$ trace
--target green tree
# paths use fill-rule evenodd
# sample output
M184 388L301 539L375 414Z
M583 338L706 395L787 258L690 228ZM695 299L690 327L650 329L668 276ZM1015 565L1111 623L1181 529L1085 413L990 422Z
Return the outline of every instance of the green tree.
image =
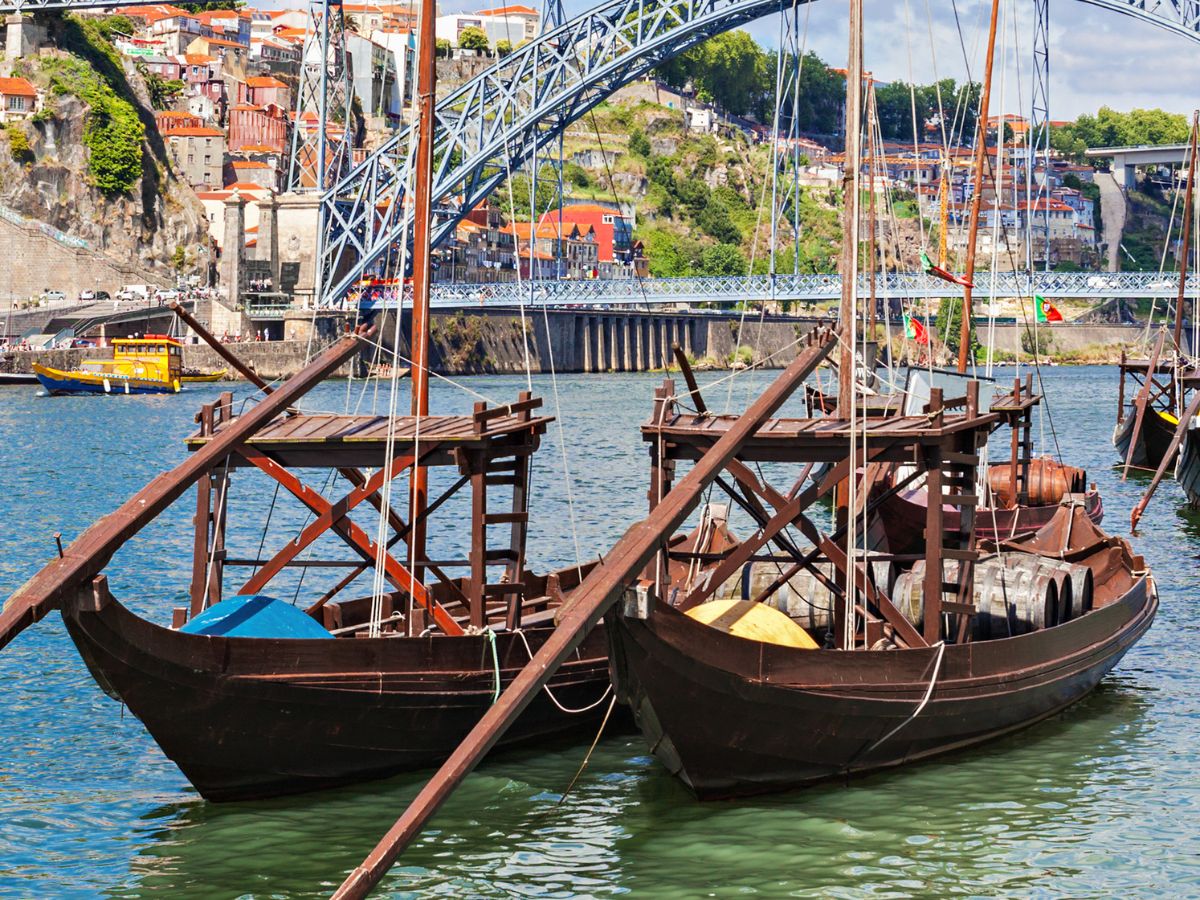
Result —
M151 106L156 110L167 110L183 93L186 86L183 81L174 79L170 80L165 80L149 70L144 64L139 62L136 66L137 70L142 76L151 100Z
M183 3L177 4L179 7L193 14L206 11L219 10L237 10L245 7L247 4L241 0L215 0L215 2L195 3Z
M935 322L935 329L947 347L953 354L957 354L960 344L961 314L963 302L961 298L947 297L941 300ZM978 337L972 320L969 327L969 358L974 358L979 346Z
M511 41L507 39L500 39L496 45L496 52L498 57L505 57L509 55L513 52L513 45Z
M677 87L683 87L690 81L701 98L712 102L735 114L742 115L755 111L766 81L768 59L748 33L739 30L721 33L665 63L657 69L665 81Z
M565 180L574 185L581 188L585 188L589 186L591 182L588 172L582 167L575 163L566 163L563 169L563 173Z
M482 29L474 27L467 27L460 32L458 40L459 49L475 51L486 52L491 48L487 35Z
M4 130L9 143L10 156L15 161L19 163L33 162L34 156L32 148L27 135L18 123L11 122L6 125Z
M649 157L651 150L650 142L641 128L635 128L630 135L628 146L630 153L642 157Z
M736 275L746 274L747 268L747 260L738 247L729 243L723 243L703 249L700 257L697 274L709 276Z
M446 58L449 57L453 48L451 42L447 39L442 38L435 41L435 55L442 58Z
M729 209L724 201L717 199L712 199L702 208L696 218L696 224L702 231L723 244L740 244L742 236L740 231L731 219Z
M97 18L93 20L98 33L111 43L118 36L131 36L139 29L128 16L120 15L109 15L101 18Z

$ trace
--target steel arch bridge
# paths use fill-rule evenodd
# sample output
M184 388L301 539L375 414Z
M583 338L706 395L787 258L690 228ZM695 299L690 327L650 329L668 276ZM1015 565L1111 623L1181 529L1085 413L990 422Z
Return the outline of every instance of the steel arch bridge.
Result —
M440 210L433 236L435 243L444 240L463 216L503 181L510 169L516 169L614 91L672 57L713 36L790 7L793 0L608 0L528 43L437 103L434 199ZM362 272L395 250L413 213L403 199L409 173L407 129L389 139L322 198L323 238L316 284L319 303L338 303ZM1200 0L1105 0L1081 1L1138 18L1200 42Z

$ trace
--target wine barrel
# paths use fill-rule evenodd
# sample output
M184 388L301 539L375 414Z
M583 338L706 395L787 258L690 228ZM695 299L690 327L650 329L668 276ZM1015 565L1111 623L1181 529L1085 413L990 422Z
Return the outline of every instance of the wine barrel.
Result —
M1046 573L1055 580L1059 593L1059 603L1058 616L1054 624L1064 623L1089 612L1093 608L1094 580L1091 570L1085 566L1076 565L1060 560L1033 554L1011 552L1003 554L1003 563L1010 568L1026 568L1032 571Z
M834 605L834 596L830 589L809 570L805 568L785 582L765 603L786 614L805 629L825 629L831 627ZM764 592L790 567L790 563L754 562L745 565L717 589L711 600L752 600ZM815 563L817 568L836 584L841 580L831 562Z
M993 557L978 562L975 568L973 602L976 607L973 634L978 639L1013 636L1053 626L1059 619L1059 582L1054 572L1030 565L1008 567ZM916 562L910 571L898 577L892 595L893 602L905 617L917 627L923 626L925 561ZM957 579L958 565L956 561L944 561L943 582L953 582ZM954 600L954 594L943 594L944 600ZM1028 554L1006 554L1006 556L1032 556Z
M1071 492L1083 492L1086 488L1086 472L1079 468L1063 465L1055 460L1043 457L1032 460L1029 469L1028 504L1032 506L1051 505L1059 503L1064 495ZM999 464L988 466L988 480L991 490L999 505L1012 508L1016 499L1011 495L1011 464Z

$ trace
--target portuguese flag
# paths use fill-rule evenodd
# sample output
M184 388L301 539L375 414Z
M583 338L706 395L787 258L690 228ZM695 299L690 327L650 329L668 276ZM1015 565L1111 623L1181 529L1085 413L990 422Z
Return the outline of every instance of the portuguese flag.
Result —
M1038 323L1059 322L1063 321L1063 317L1060 311L1052 304L1041 295L1035 295L1036 320Z
M973 283L933 264L924 250L920 253L921 263L925 273L934 276L950 283L965 287L973 288L976 286Z
M904 317L905 337L919 344L929 345L929 337L927 329L920 321L905 312Z

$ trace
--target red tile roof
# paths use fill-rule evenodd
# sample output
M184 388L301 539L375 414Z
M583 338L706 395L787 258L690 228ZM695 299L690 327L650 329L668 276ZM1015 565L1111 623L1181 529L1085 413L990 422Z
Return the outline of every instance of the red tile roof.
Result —
M173 130L170 134L164 136L169 138L180 137L224 137L224 132L218 129L207 127L185 127Z
M475 14L483 16L529 15L536 15L538 11L528 6L520 5L510 5L488 10L480 10Z
M287 87L287 84L271 76L253 76L246 79L246 84L252 88L272 88Z
M0 79L0 94L6 95L36 97L37 93L35 88L30 82L23 78L16 77L16 78L5 77Z

